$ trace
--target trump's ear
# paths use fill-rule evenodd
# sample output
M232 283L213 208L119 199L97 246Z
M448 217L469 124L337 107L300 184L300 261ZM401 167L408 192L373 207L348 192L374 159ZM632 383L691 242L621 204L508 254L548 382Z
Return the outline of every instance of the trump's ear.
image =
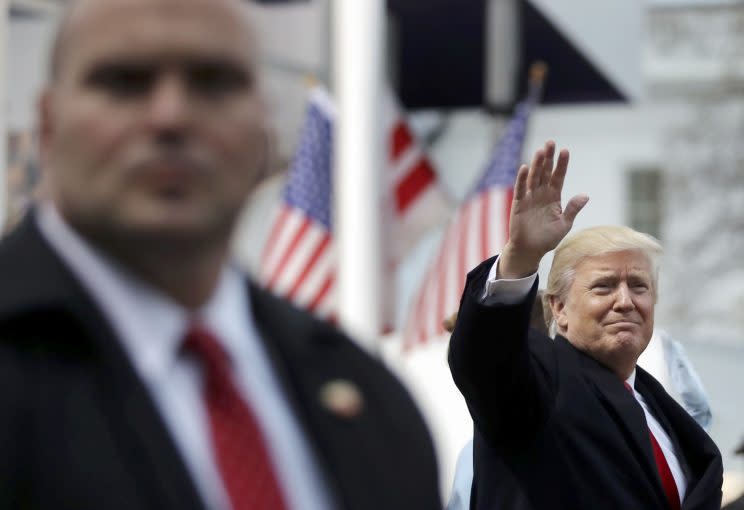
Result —
M553 318L554 319L559 330L565 332L567 327L568 323L567 317L565 311L565 304L563 300L559 297L554 295L549 295L549 303Z

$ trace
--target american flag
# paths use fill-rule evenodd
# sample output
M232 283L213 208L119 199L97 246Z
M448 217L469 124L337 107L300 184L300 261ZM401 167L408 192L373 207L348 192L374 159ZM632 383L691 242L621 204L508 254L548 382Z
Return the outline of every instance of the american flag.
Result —
M521 160L521 155L529 116L539 96L540 85L533 85L526 99L518 105L501 138L495 147L483 174L474 188L467 196L448 226L433 260L426 272L421 286L414 296L404 330L404 348L409 349L444 333L443 320L456 311L463 290L467 273L479 263L498 252L508 239L508 223L513 193L513 186Z
M387 226L386 232L388 264L395 267L429 228L441 225L449 216L453 209L450 198L444 193L438 182L436 173L424 149L417 141L395 97L387 92L385 114L390 132L389 137L389 167L387 173L387 188L388 209L393 215Z
M305 122L300 135L295 157L290 167L279 210L263 252L260 271L263 282L268 289L323 318L334 321L337 314L335 277L336 273L336 257L332 232L332 168L334 103L323 89L316 87L311 90ZM403 255L402 240L411 241L418 238L428 228L443 220L450 210L449 203L437 183L436 175L426 156L412 135L392 96L388 94L386 101L387 124L390 130L390 155L386 183L386 196L382 202L391 206L385 218L388 228L386 242L386 272L388 276ZM391 323L392 308L382 311L388 327Z

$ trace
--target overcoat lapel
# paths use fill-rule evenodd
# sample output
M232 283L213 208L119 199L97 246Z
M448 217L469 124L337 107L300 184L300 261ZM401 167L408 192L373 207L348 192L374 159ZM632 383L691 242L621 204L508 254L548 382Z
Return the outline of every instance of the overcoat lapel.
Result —
M679 405L670 400L655 397L662 389L659 383L640 367L637 373L636 387L640 386L639 390L650 405L655 407L654 411L657 418L661 417L666 421L665 428L671 422L678 424L673 430L667 429L678 452L682 453L683 457L682 461L688 482L686 494L682 504L682 510L711 509L711 487L720 486L722 474L722 469L721 459L717 448L710 438ZM721 495L719 491L719 502Z
M666 413L660 406L657 399L647 383L648 378L652 377L641 368L637 367L635 386L638 392L642 395L654 416L664 429L671 441L675 452L677 453L680 465L687 480L691 480L691 470L678 437L677 433L671 425Z
M616 375L591 357L576 349L564 338L556 335L556 340L563 349L568 349L578 357L578 362L585 377L594 388L600 401L617 424L643 470L642 478L650 493L656 494L658 501L664 508L667 504L665 496L650 442L648 428L642 407L625 387L622 380Z

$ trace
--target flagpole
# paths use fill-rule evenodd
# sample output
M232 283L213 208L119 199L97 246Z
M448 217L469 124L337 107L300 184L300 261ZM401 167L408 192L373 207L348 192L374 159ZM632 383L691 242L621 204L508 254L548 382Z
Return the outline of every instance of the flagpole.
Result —
M0 236L3 233L7 219L8 205L7 170L8 165L7 148L7 127L8 123L7 112L7 108L2 108L0 115ZM0 0L0 44L0 98L4 106L7 100L6 96L7 92L7 58L8 50L10 14L9 9L9 0Z
M495 254L502 249L508 238L508 223L511 209L513 186L522 158L522 150L527 131L530 113L539 102L548 71L547 65L539 61L531 65L528 72L528 89L525 98L515 105L514 112L495 144L490 157L483 172L447 227L437 252L431 263L413 300L413 304L404 330L403 347L405 351L454 329L457 318L456 310L465 282L466 275L477 262Z
M548 72L548 67L546 63L542 61L536 61L531 64L528 71L528 82L531 88L536 86L538 91L537 93L541 97Z
M376 352L381 326L382 264L381 221L381 176L385 161L381 117L383 66L384 2L380 0L335 0L333 16L333 53L334 91L338 101L338 116L335 124L334 199L334 230L338 252L338 282L339 324L369 351Z

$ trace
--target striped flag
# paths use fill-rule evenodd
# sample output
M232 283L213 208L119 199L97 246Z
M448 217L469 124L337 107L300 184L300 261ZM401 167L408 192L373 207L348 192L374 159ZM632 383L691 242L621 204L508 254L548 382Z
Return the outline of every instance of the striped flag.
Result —
M518 105L501 138L494 149L488 164L474 189L469 193L448 226L433 261L426 272L418 292L414 295L404 331L404 348L408 349L444 333L443 320L456 311L463 290L467 273L479 263L498 252L508 239L508 223L513 193L513 186L521 160L522 148L529 116L539 96L540 86L536 84L531 86L527 99Z
M268 289L323 318L334 321L337 315L336 292L336 257L332 232L332 167L334 104L323 88L311 89L306 117L294 159L290 167L278 214L262 254L260 276ZM423 151L416 142L392 97L387 96L386 113L391 142L386 183L386 196L380 199L391 206L384 223L389 229L385 234L386 251L385 274L389 275L406 251L402 241L413 242L427 229L444 220L451 209L437 182L436 174ZM388 328L392 323L392 308L382 311Z
M390 130L389 141L389 165L386 182L388 210L394 216L388 221L385 232L388 263L394 267L399 262L430 228L441 225L452 212L453 206L449 197L444 194L438 182L436 173L422 146L418 143L406 120L401 107L396 98L389 91L386 97L385 115Z

